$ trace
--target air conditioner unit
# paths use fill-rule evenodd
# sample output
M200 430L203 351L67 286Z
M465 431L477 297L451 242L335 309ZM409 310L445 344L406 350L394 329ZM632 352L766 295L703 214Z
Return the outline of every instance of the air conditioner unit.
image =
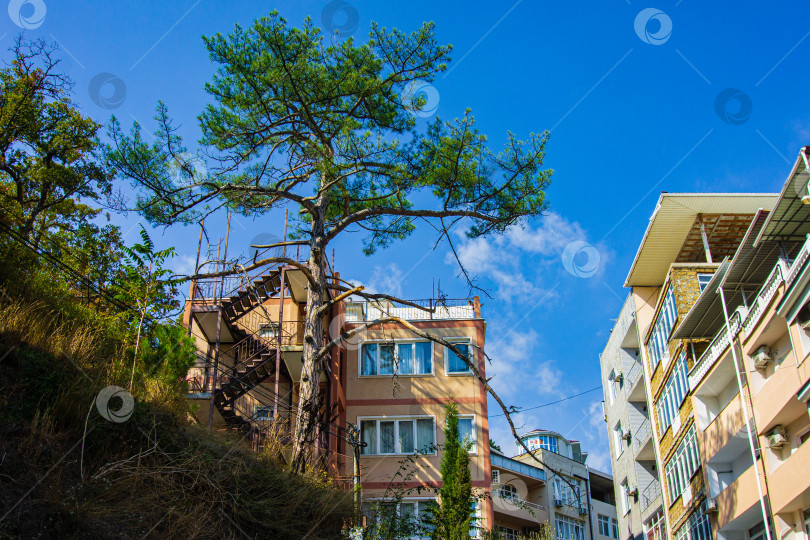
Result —
M716 502L716 498L706 498L704 506L704 513L707 514L717 513L718 511Z
M563 504L562 500L558 499L554 499L554 506L558 508L563 506Z
M614 380L615 383L620 384L623 382L623 375L621 372L617 372L615 375Z
M634 487L633 488L629 490L628 495L634 498L637 498L639 494L638 488Z
M632 437L631 432L630 430L625 430L622 435L622 439L623 439L629 442L630 441Z
M781 448L788 441L785 429L783 426L776 426L767 437L769 447L775 449Z
M759 369L763 369L767 367L773 360L772 354L770 350L765 346L760 346L756 351L752 357L755 367Z

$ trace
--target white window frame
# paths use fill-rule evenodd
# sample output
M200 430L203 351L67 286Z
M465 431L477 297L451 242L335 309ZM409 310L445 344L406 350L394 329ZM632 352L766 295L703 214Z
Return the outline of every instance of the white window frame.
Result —
M617 540L619 536L618 532L619 528L617 519L611 517L611 533L612 531L611 537Z
M569 477L567 482L563 478L556 474L553 478L553 489L554 499L559 500L566 505L577 508L580 506L580 502L582 498L582 487L579 481ZM576 486L576 491L570 486L568 481Z
M472 427L471 431L472 435L472 440L470 441L472 444L469 454L473 455L477 455L478 445L478 429L475 414L459 414L458 416L459 420L464 419L471 419ZM445 425L446 428L446 422Z
M610 517L606 515L598 514L597 519L598 527L598 531L601 536L611 537L610 521Z
M402 511L402 504L415 504L416 511L414 515L419 519L419 507L418 503L423 502L436 502L437 498L423 497L421 498L404 498L398 501L387 499L378 498L365 500L364 503L373 504L383 504L387 503L396 505L396 512L398 519L401 515ZM421 540L429 538L424 536L414 536L409 538L409 540Z
M664 384L664 388L659 398L656 402L656 410L658 415L659 425L659 431L662 435L676 421L676 417L680 416L680 409L690 392L688 377L688 370L686 356L686 352L682 351L676 363L667 380Z
M459 343L460 344L466 344L468 348L468 352L471 361L475 361L476 353L475 355L471 337L463 336L459 336L457 337L452 337L442 338L446 341L453 344ZM443 361L444 359L444 374L447 376L471 376L475 374L472 369L462 372L449 372L449 366L450 356L451 352L449 348L443 346L444 352Z
M254 411L253 420L261 421L265 421L271 419L272 417L273 406L259 403L254 405ZM268 413L263 416L259 416L259 409L266 409Z
M668 347L669 337L675 324L678 319L677 304L675 300L673 286L669 283L667 292L664 295L661 308L655 320L652 325L652 331L646 344L651 363L651 367L650 374L654 373L659 364L663 362L664 366L668 361L670 356Z
M699 291L702 293L708 285L712 278L713 278L714 274L710 273L697 273L697 278L699 287ZM705 283L702 281L705 280ZM707 278L709 279L704 279Z
M521 530L506 526L500 525L496 525L495 530L502 536L504 540L518 540L519 538L523 538L523 534Z
M404 339L378 340L366 340L358 343L357 367L358 378L366 378L371 379L376 378L407 377L431 377L436 375L435 363L435 351L434 342L429 340L402 338ZM399 365L396 361L396 353L397 345L409 343L413 344L418 342L430 344L431 372L422 374L404 374L399 371ZM393 343L394 348L395 368L393 374L379 374L380 369L381 345L389 345ZM376 368L377 374L371 375L363 375L363 345L377 345L376 362Z
M571 540L573 536L573 540L585 540L585 522L560 514L555 514L555 537L559 540ZM564 524L569 531L562 530L559 524Z
M691 478L701 466L700 457L700 453L697 440L695 427L693 423L674 453L673 456L665 466L669 501L670 506L688 489L691 487Z
M376 421L377 425L376 429L377 439L376 443L377 447L377 453L371 454L361 452L361 457L378 457L419 455L432 456L436 456L437 434L437 424L435 416L429 415L405 415L401 416L358 416L356 420L358 428L362 430L362 421ZM394 421L394 436L395 450L399 445L399 421L408 421L410 420L414 421L414 452L410 453L403 453L399 452L389 453L384 453L380 452L381 446L381 432L379 426L380 421ZM433 422L433 442L434 448L429 452L422 453L418 451L418 432L416 426L416 420L421 419L431 419Z
M630 512L632 503L630 495L630 491L628 479L624 479L620 486L622 507L621 506L622 515L626 515Z
M615 381L616 375L616 370L612 369L610 373L608 378L609 392L608 391L610 405L612 405L616 402L617 398L617 393Z

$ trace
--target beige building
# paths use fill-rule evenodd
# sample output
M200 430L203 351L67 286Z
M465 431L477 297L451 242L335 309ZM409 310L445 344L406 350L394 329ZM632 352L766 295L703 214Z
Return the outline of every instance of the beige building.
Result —
M638 491L617 476L618 498L629 502L629 509L620 504L620 521L630 535L697 540L712 538L741 540L810 539L810 451L805 443L810 437L810 366L805 360L810 352L810 267L810 194L808 190L808 158L806 147L800 154L780 194L662 194L626 280L631 292L601 360L606 397L637 393L633 364L619 361L618 349L633 351L635 342L640 348L646 407L650 412L655 463L663 493L663 510L658 527L641 512L641 530L637 525ZM616 450L613 454L614 471L628 471L619 456L646 434L639 428L614 429L610 422L619 415L607 404L608 431ZM635 327L639 341L627 338Z

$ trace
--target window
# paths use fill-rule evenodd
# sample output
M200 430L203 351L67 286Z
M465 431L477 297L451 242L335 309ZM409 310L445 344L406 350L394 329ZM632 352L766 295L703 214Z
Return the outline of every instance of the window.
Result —
M420 375L433 373L433 362L432 345L430 341L418 342L390 343L366 343L361 346L361 376L390 375Z
M517 540L523 538L523 534L520 530L508 527L502 526L496 526L495 529L501 536L500 537L504 540Z
M460 416L458 421L460 444L470 444L472 452L475 452L476 434L474 419L472 416Z
M610 531L610 518L607 516L599 514L598 517L598 528L599 534L603 536L609 537L611 536Z
M806 509L803 513L805 531L809 539L810 537L810 509Z
M630 511L632 502L631 500L629 483L626 478L621 484L621 490L622 512L624 516Z
M702 293L711 280L714 274L698 273L697 276L699 287L700 292Z
M557 437L552 435L541 435L530 438L525 441L527 446L531 450L544 449L558 454L558 444Z
M609 383L608 381L609 388L609 403L612 405L616 401L617 397L617 393L615 380L616 376L615 370L612 370L609 376Z
M618 456L623 453L622 432L621 422L618 422L615 426L613 431L614 447L616 455Z
M711 540L712 537L709 519L703 512L698 511L692 514L687 522L676 531L675 536L675 540Z
M553 480L554 498L569 506L580 507L580 486L579 481L569 478L567 482L562 478L556 475Z
M674 453L672 458L666 466L666 474L669 493L669 501L670 505L683 493L686 488L690 486L690 481L692 476L700 466L700 460L694 424Z
M748 534L749 540L763 540L766 538L766 534L764 522L762 522L749 529Z
M651 372L655 370L661 361L669 360L668 340L673 327L678 317L676 305L672 286L670 285L665 297L660 311L647 344L648 351L652 365Z
M677 365L673 369L661 395L656 404L659 422L659 431L663 434L676 419L680 414L680 407L689 391L688 376L688 372L685 351L679 357Z
M664 519L663 515L663 511L659 509L644 525L644 529L646 532L646 540L666 540Z
M473 373L467 362L461 358L454 352L448 348L445 348L446 372L449 374L464 374ZM470 356L471 352L471 348L469 340L461 341L448 340L463 354L468 357L471 362L475 360Z
M519 501L520 499L518 489L514 486L509 484L505 484L499 489L501 498L512 501Z
M398 503L391 501L378 501L364 502L362 511L370 527L377 530L381 537L412 538L422 538L429 537L433 529L424 522L431 512L431 506L435 504L433 500L404 500Z
M618 540L618 523L617 519L611 517L612 537L617 540Z
M492 482L496 484L500 484L500 471L498 470L492 470L491 472L492 478Z
M556 513L555 520L556 538L559 540L584 540L584 522Z
M435 453L435 431L433 418L426 417L400 419L370 419L360 420L361 432L361 439L368 445L362 448L362 453L366 455L401 454L411 454L416 452Z
M265 421L269 419L272 411L272 407L267 405L255 405L253 419L259 421Z
M274 322L267 323L259 324L259 328L257 333L258 337L263 338L276 338L278 334L279 324Z

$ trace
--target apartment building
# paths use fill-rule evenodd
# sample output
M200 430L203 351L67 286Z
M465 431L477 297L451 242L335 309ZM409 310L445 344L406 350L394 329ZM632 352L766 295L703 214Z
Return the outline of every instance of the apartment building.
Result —
M623 537L672 538L698 540L712 538L711 509L701 459L702 455L691 397L694 390L689 384L689 374L706 345L686 339L676 332L724 259L733 257L758 211L773 208L777 195L763 194L664 194L659 199L625 282L631 291L601 359L609 436L612 440L612 457L616 475L616 482ZM634 367L637 348L641 373ZM646 446L649 429L651 446Z
M806 539L810 536L810 443L810 416L807 409L810 398L810 332L810 240L810 194L808 190L808 149L803 147L771 211L762 210L753 218L737 251L721 265L676 333L694 344L700 354L688 374L696 420L696 431L708 497L707 509L711 512L713 529L721 539Z
M520 437L542 464L525 452L511 458L496 450L491 450L492 486L491 492L494 510L494 525L508 540L536 530L544 524L552 527L559 540L599 540L618 537L618 525L613 494L613 481L609 474L592 469L586 465L587 453L581 451L580 443L568 439L556 432L545 430L535 430Z
M396 513L419 519L441 483L441 449L444 443L445 406L451 398L458 406L460 437L471 445L470 460L472 487L478 491L489 491L492 477L488 425L487 394L466 363L450 349L420 338L398 324L386 324L371 328L346 348L346 361L342 367L345 380L345 417L359 428L362 440L361 467L363 494L367 507L397 496ZM475 359L479 373L486 374L485 358L483 354L486 326L477 297L470 300L444 300L430 312L411 307L401 307L379 302L347 302L344 329L350 330L369 321L389 316L405 319L418 328L444 339ZM482 498L478 503L476 527L491 528L493 521L493 507L489 498ZM386 512L395 510L389 505Z
M608 429L613 475L620 480L616 487L616 497L620 499L617 510L618 518L618 538L641 538L647 533L652 538L661 539L665 537L663 514L663 500L655 446L653 442L648 380L644 377L638 327L635 315L635 303L632 295L628 295L623 305L604 350L600 356L604 394L605 414ZM634 508L634 502L629 494L638 492L638 505Z
M322 419L315 445L330 476L348 488L354 478L353 431L362 444L359 467L364 506L372 520L377 509L418 523L441 484L440 468L446 405L451 398L459 408L461 437L470 444L472 485L479 490L489 490L492 481L486 392L465 362L449 349L417 336L397 322L371 327L333 349L321 373ZM279 265L260 269L255 275L201 280L192 284L184 320L198 346L198 364L189 371L190 398L199 404L198 419L215 427L239 430L260 450L271 437L285 445L292 439L301 380L307 281L300 267ZM398 317L431 334L446 339L475 361L481 374L487 374L483 352L486 328L478 298L413 300L407 307L389 302L337 302L322 321L330 339L382 317ZM482 498L477 509L476 527L491 529L494 511L488 498Z

